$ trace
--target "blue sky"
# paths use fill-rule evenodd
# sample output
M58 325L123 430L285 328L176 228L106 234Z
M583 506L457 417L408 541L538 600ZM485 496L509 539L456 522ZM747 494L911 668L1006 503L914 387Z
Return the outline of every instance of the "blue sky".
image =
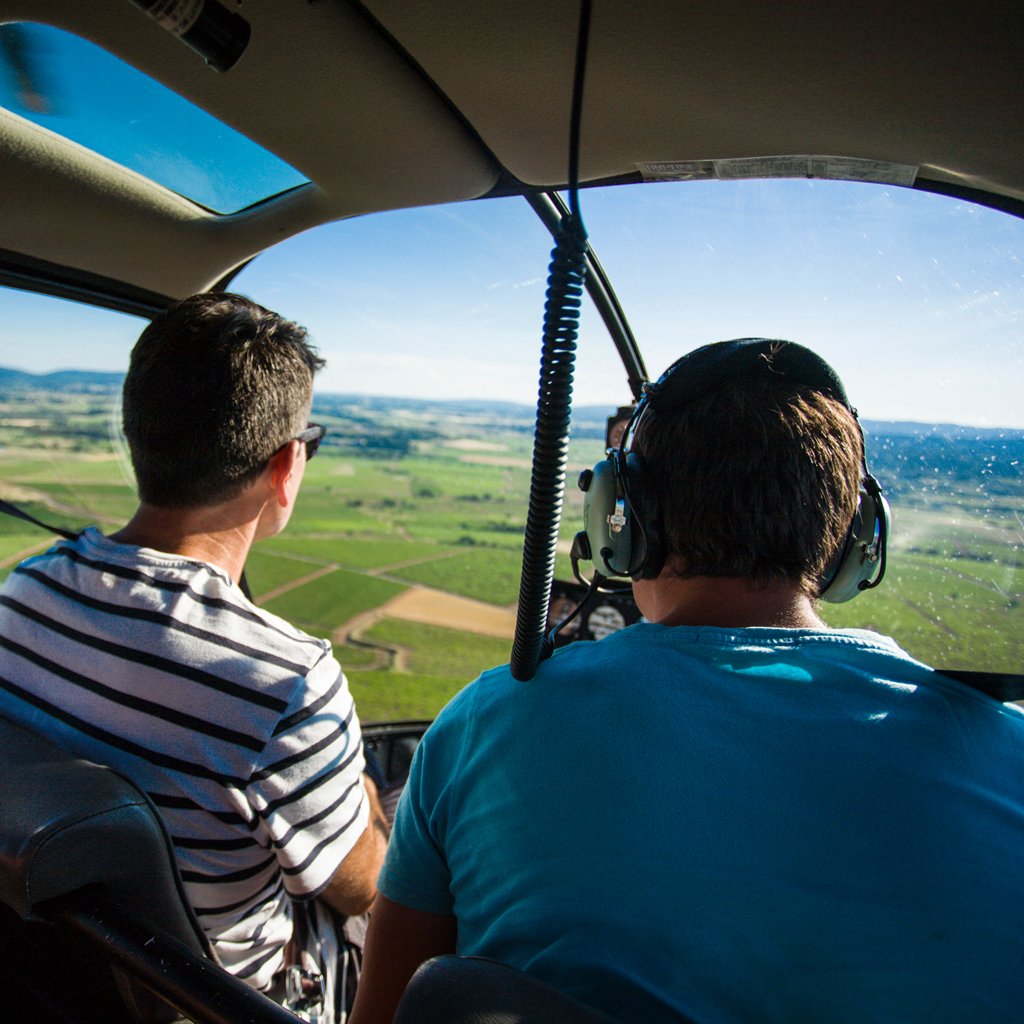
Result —
M1024 426L1024 404L1018 397L1024 370L1024 223L965 203L894 188L829 182L780 181L646 185L583 192L581 204L590 237L621 299L652 375L686 351L712 340L755 335L790 338L814 348L837 367L862 414L870 418L950 420L981 425ZM291 241L258 259L239 277L236 287L308 324L330 362L322 385L333 390L534 399L550 240L523 201L503 200L387 215L330 226ZM595 310L583 309L576 393L578 402L614 404L629 398L621 368Z
M1024 374L1024 222L965 203L895 188L828 182L778 181L649 185L583 192L582 210L593 243L618 292L653 375L688 350L712 340L753 335L791 338L817 350L836 367L865 418L959 422L987 426L1024 426L1020 387ZM534 401L550 239L523 200L507 199L376 215L323 227L283 243L255 260L236 280L235 288L309 327L328 363L319 385L322 390L451 398L476 397ZM64 367L123 369L140 321L42 297L2 292L1 364L39 372ZM583 308L575 401L616 405L629 397L621 367L594 309Z

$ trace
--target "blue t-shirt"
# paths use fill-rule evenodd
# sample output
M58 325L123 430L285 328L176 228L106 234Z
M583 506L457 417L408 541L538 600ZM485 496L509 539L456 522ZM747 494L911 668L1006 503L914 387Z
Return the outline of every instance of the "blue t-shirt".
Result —
M1024 714L947 679L909 657L889 639L864 631L687 628L639 624L597 642L567 645L523 684L502 667L484 674L446 706L417 751L379 884L387 898L418 910L456 915L459 953L491 957L519 968L624 1021L824 1021L974 1022L1020 1020L1024 1009Z

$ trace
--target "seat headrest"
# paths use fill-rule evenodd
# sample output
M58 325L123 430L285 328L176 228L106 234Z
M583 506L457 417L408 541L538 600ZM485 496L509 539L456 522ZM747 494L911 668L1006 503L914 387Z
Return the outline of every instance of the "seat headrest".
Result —
M53 744L0 717L0 899L26 920L37 919L39 905L90 885L97 885L148 923L188 944L196 952L209 955L209 945L185 900L170 841L155 807L131 782L106 767L72 757Z
M584 1005L531 976L491 959L455 955L437 957L427 961L417 970L407 987L393 1019L393 1024L493 1024L500 1021L514 1021L518 1024L613 1024L612 1019Z

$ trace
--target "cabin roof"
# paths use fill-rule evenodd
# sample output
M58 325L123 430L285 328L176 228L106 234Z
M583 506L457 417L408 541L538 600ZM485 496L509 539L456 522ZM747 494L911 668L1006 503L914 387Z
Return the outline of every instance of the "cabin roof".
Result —
M0 21L29 21L60 27L94 42L204 109L294 167L307 183L235 213L218 214L15 113L0 110L0 187L6 199L0 225L0 264L6 283L59 283L89 293L162 299L207 289L274 243L320 223L385 210L564 186L567 178L570 107L578 12L575 4L528 0L410 3L406 0L239 0L225 5L246 20L252 34L234 67L220 73L128 0L0 0ZM1016 5L935 0L925 3L763 4L755 0L704 5L652 0L639 4L597 0L592 13L578 169L582 183L641 180L645 166L785 156L853 157L908 168L918 187L967 195L1018 212L1024 208L1024 138L1019 128L1024 78L1021 74L1024 10Z

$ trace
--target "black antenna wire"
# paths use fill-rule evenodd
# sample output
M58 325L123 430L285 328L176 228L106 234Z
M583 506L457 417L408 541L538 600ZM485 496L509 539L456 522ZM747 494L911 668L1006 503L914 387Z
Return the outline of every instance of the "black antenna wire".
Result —
M551 655L556 647L558 635L573 621L578 618L594 596L600 591L602 579L596 572L594 578L590 583L586 592L572 612L557 623L547 634L543 641L541 656L541 660Z
M586 274L587 235L579 212L579 146L583 90L590 17L590 0L581 0L570 126L569 165L570 215L562 221L550 262L544 324L530 499L524 538L523 566L510 667L511 675L522 682L532 679L542 657L565 484L573 378L580 309Z
M571 216L578 223L584 239L587 233L583 227L579 204L579 155L581 131L583 91L588 48L591 7L591 0L581 0L580 15L578 28L570 124L570 141L568 166L569 200Z

